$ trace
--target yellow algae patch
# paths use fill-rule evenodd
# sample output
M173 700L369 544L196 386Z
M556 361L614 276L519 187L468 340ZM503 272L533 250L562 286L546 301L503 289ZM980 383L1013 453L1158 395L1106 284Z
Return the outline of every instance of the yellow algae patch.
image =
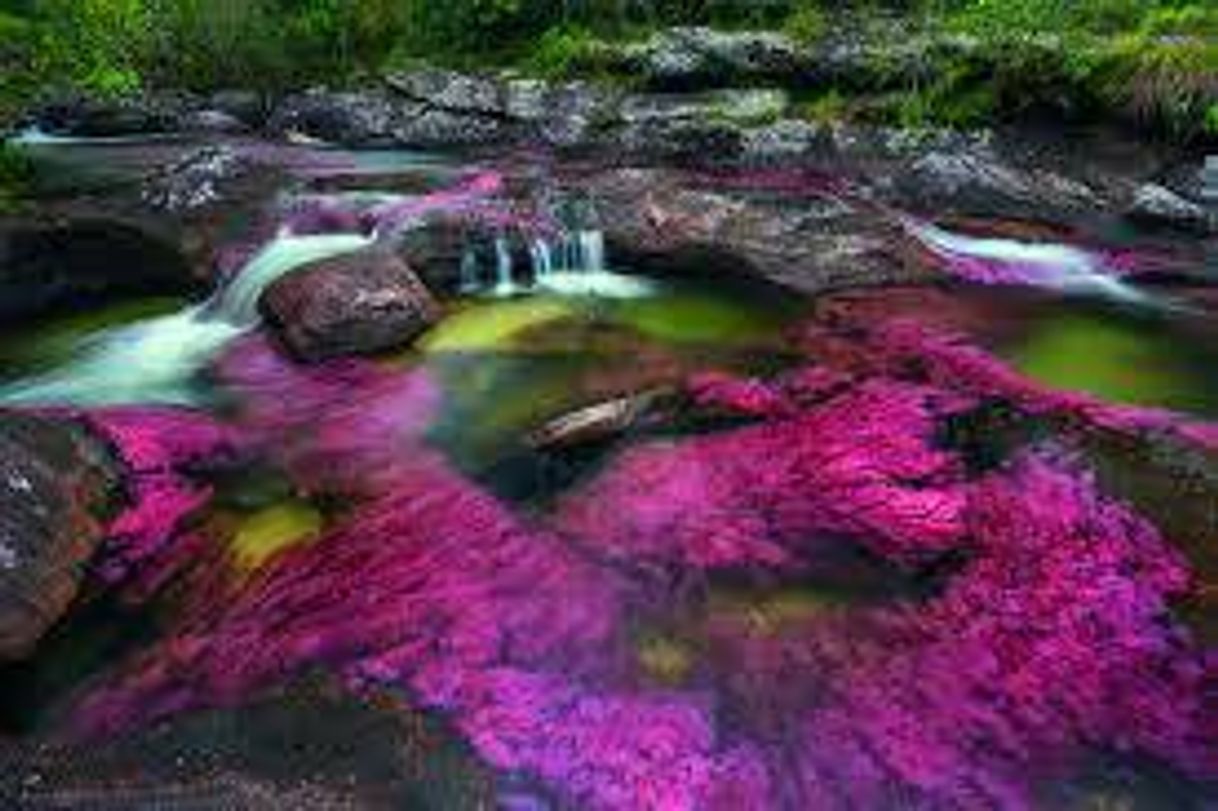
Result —
M622 303L615 311L616 318L650 338L670 343L709 343L720 345L735 343L754 343L773 336L781 324L781 315L742 305L739 301L712 294L701 294L682 291L665 296Z
M574 314L575 309L570 303L548 297L530 297L519 299L478 304L452 314L421 338L419 346L425 353L492 351L512 348L512 341L523 332L533 327L565 318Z
M770 635L778 633L794 624L816 617L837 606L841 602L830 595L817 593L806 589L790 589L763 595L731 592L720 592L711 596L710 609L712 614L738 618L746 624L752 632L761 635Z
M238 567L244 570L251 571L260 567L281 551L301 543L311 540L319 534L323 523L321 514L314 506L302 501L292 500L278 503L251 514L241 520L232 542L232 548Z
M652 679L659 683L670 686L678 686L687 679L693 669L693 651L691 645L667 636L649 635L640 640L637 644L638 661L646 674Z

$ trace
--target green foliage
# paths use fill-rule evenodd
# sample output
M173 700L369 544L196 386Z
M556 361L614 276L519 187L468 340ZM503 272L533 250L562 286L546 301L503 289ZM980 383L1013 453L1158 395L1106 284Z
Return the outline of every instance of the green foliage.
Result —
M561 25L545 32L522 60L522 66L529 72L538 76L555 79L579 78L600 80L606 82L620 82L621 78L612 75L607 64L605 43L588 28L575 25Z
M151 87L287 89L316 83L339 84L399 63L436 60L464 67L515 64L541 76L628 80L611 74L604 41L644 37L657 27L676 24L779 29L807 45L831 35L830 27L847 32L875 54L868 70L803 109L806 116L825 120L868 110L900 123L975 126L1037 108L1078 112L1113 106L1180 137L1218 128L1218 0L717 0L88 0L0 0L0 123L47 89L75 89L102 96L121 96ZM912 71L906 53L917 37L938 43L917 54L917 69Z
M32 177L32 167L24 153L18 148L0 141L0 214L11 213L19 207L23 199L27 196Z
M794 10L786 19L783 26L785 33L798 42L808 45L814 44L822 39L827 31L828 25L823 9L811 2L805 2Z
M1202 125L1202 129L1205 134L1211 136L1218 136L1218 103L1213 103L1206 109Z

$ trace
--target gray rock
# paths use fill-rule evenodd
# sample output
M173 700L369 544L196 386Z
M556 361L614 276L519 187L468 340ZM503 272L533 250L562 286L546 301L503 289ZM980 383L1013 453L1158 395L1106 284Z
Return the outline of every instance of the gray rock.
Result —
M778 195L756 195L711 189L689 182L682 174L668 170L612 170L586 181L582 190L596 201L596 212L612 254L625 264L662 274L705 274L760 278L808 294L849 287L929 280L936 275L909 250L900 225L868 208L861 208L808 181L806 190Z
M746 90L731 89L690 94L646 94L629 96L623 100L620 110L620 118L628 125L652 121L693 120L720 120L744 123L775 119L784 114L790 104L788 94L781 90L755 89Z
M116 506L120 471L101 444L75 423L11 411L0 411L0 661L25 657L74 600L87 571L87 565L104 536L104 521L107 512Z
M141 190L141 196L144 202L155 208L171 212L179 212L211 205L224 199L222 188L247 170L247 163L231 148L218 146L202 148L188 154L150 175Z
M302 136L344 146L358 147L391 145L394 141L394 133L399 117L398 109L389 96L381 91L337 92L316 90L285 98L273 112L266 128L274 134L284 136Z
M633 64L649 85L660 88L683 89L746 83L750 81L796 79L810 64L808 50L784 35L772 32L727 32L696 28L671 28L658 33L647 43L629 48L623 54L624 59Z
M1147 183L1138 188L1131 204L1126 213L1129 218L1145 226L1168 228L1194 233L1207 233L1214 227L1214 221L1209 212L1202 206L1187 199L1168 188L1154 183Z
M387 811L397 809L472 811L495 807L496 778L461 739L439 719L411 710L404 700L388 692L358 699L321 677L267 691L249 704L182 714L146 728L87 743L33 739L0 748L0 799L6 808L28 811L170 809L177 811L252 811L256 809L292 809L296 811Z
M260 127L265 123L268 112L268 101L258 92L243 90L221 90L211 95L204 108L223 113L236 119L252 129Z
M90 305L117 296L185 293L196 286L190 263L171 240L129 222L88 217L63 221L11 220L0 224L0 323L32 318L60 307Z
M390 74L385 79L386 84L394 91L413 101L422 103L429 107L452 112L499 116L507 115L507 95L503 84L496 79L437 69L425 69L417 71Z
M974 146L951 151L933 149L897 167L888 183L900 204L910 208L984 216L1002 216L1065 220L1075 215L1100 209L1103 203L1096 191L1083 181L1046 170L1025 168L1011 163L988 147Z
M47 132L59 135L81 137L110 137L165 134L179 132L184 116L197 106L197 100L183 94L142 94L117 100L93 98L77 95L61 97L34 109L29 116L29 122Z
M246 132L249 128L242 120L228 113L212 109L205 109L187 113L183 118L181 125L183 130L194 133L209 134L234 134Z
M826 135L823 128L808 122L796 120L782 120L769 125L750 129L744 134L743 151L744 157L751 162L762 163L787 163L800 160L824 148Z
M366 354L406 345L438 320L441 310L426 287L406 264L391 252L369 250L318 262L276 281L261 296L260 307L268 323L294 356L310 362L350 354Z
M521 128L509 119L504 118L429 107L421 104L409 104L399 108L389 138L395 145L419 148L447 149L501 144L506 145L518 140L522 134Z

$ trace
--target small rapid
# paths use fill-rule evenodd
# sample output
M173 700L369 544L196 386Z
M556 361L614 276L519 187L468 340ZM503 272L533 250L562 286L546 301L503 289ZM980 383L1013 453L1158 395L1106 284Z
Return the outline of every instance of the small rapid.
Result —
M48 373L0 387L0 402L11 404L42 404L107 405L138 403L192 404L199 398L192 378L235 339L259 326L258 298L267 285L299 268L323 259L354 252L370 245L372 238L358 234L295 235L285 230L254 256L229 284L221 287L209 300L174 313L103 331L86 340L81 357Z
M496 236L488 257L472 246L466 249L461 261L461 291L468 294L486 294L496 297L507 297L532 293L548 293L577 296L585 295L617 299L646 297L655 291L655 285L645 279L611 270L607 263L604 233L594 228L560 232L557 236L528 236L519 257L508 234ZM527 264L518 260L527 257Z
M902 221L907 231L948 266L953 273L970 281L986 284L1017 284L1048 288L1065 293L1091 295L1135 305L1165 306L1166 302L1160 301L1123 279L1123 269L1114 267L1100 254L1070 245L1050 242L1030 242L1007 238L979 237L952 232L932 224L903 216Z

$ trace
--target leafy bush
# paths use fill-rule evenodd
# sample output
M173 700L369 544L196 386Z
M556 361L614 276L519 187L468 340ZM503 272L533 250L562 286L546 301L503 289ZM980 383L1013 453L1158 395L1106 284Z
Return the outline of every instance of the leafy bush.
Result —
M562 78L600 74L599 58L603 44L589 29L577 26L558 26L547 31L541 36L523 63L531 72L544 77Z

